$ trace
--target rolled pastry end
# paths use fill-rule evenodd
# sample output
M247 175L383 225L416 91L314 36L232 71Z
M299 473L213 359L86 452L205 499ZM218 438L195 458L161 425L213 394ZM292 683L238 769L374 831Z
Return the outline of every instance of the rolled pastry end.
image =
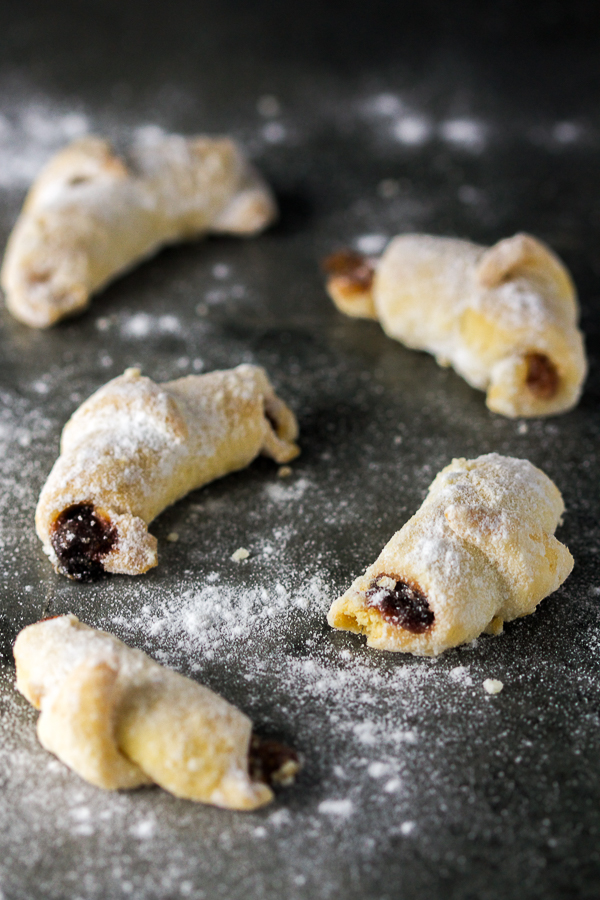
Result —
M551 415L569 410L578 402L585 374L585 368L581 362L584 358L583 354L570 358L565 356L559 360L553 359L552 354L544 349L532 348L502 360L493 367L486 399L487 406L494 412L510 417L530 417Z
M57 572L79 581L90 582L98 579L106 572L135 575L142 574L157 565L157 539L148 533L146 524L139 518L129 515L120 515L96 508L91 500L69 505L56 516L50 528L50 546L47 550Z
M264 441L260 452L280 464L286 463L297 457L300 453L300 449L295 442L299 433L297 421L292 411L287 406L275 393L271 392L264 398L264 413L266 424Z
M333 603L328 614L328 622L332 627L365 635L369 646L380 649L415 653L421 655L432 655L432 632L437 619L424 589L413 581L396 575L383 573L373 577L365 576L357 581L348 592Z
M375 261L354 251L345 249L334 253L323 260L322 267L328 276L327 283L327 290L339 310L352 317L377 319L373 294L373 283L375 272Z

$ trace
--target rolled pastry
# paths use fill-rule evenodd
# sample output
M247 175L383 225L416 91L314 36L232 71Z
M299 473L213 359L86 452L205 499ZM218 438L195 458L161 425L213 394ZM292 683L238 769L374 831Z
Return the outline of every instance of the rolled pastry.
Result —
M36 727L41 744L88 782L111 791L155 783L179 797L233 809L250 810L270 802L274 795L267 783L290 783L299 769L297 754L277 742L252 739L252 724L248 717L209 689L161 665L107 633L87 627L71 614L31 624L20 632L14 646L18 689L41 713Z
M557 589L572 571L573 559L569 551L553 535L564 511L562 496L552 481L529 462L492 453L473 460L456 459L437 475L421 508L390 540L377 559L330 608L327 621L335 628L365 634L370 647L431 657L476 637L482 632L500 633L503 622L531 613L542 599Z
M294 415L274 392L263 368L242 364L234 369L186 377L159 385L132 368L103 386L78 408L63 429L60 454L41 493L36 512L36 530L56 570L78 580L93 580L105 572L139 575L157 564L157 542L146 527L161 511L192 490L247 465L261 453L283 464L300 453L294 441L299 433Z
M7 245L1 278L8 308L17 319L33 327L44 328L87 307L90 296L117 276L169 243L195 238L210 231L249 235L261 231L277 215L273 194L233 141L223 138L167 136L159 133L153 139L137 140L125 159L116 155L108 142L94 136L78 140L53 157L34 182Z
M487 248L463 240L408 234L394 238L378 261L347 251L334 254L323 263L329 273L328 290L339 309L350 316L378 319L386 333L409 347L431 352L441 366L451 365L471 386L487 391L486 405L493 411L511 417L545 416L567 411L578 402L586 372L586 361L582 335L577 326L579 312L574 285L564 265L544 244L527 234L518 234Z

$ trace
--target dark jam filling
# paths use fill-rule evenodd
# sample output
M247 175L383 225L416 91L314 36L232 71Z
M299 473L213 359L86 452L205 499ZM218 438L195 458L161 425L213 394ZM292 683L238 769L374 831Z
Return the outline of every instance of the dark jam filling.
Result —
M66 508L57 518L52 526L51 543L59 561L60 570L73 579L86 582L97 580L104 574L103 558L116 544L117 532L108 520L98 515L92 503L79 503Z
M559 376L556 368L550 359L544 354L535 352L527 353L525 358L527 367L526 382L527 387L534 395L540 399L547 400L552 399L557 393L559 386Z
M370 260L353 250L341 250L325 258L322 264L324 271L332 278L342 279L345 288L360 292L367 291L371 288L374 276L374 267Z
M300 763L298 755L295 751L278 741L270 739L263 739L253 734L249 751L249 762L248 767L250 776L253 781L263 783L271 786L275 784L291 784L300 768Z
M422 634L431 628L435 617L426 597L417 587L401 580L397 580L393 588L378 586L377 581L373 582L371 587L366 593L367 605L378 609L385 620L415 634ZM387 576L393 579L395 576ZM382 575L380 579L386 576Z

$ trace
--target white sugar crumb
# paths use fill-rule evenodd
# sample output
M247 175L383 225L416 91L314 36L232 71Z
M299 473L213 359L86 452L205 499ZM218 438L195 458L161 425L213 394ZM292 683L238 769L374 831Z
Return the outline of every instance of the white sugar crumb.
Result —
M440 124L439 131L441 138L448 143L476 151L482 150L485 144L485 130L483 125L479 122L475 120L464 118L458 118L445 121Z
M121 327L121 333L124 338L135 339L141 339L146 338L152 335L169 334L174 335L181 333L182 329L181 322L177 317L170 314L160 315L159 316L146 313L138 313L124 318Z
M449 671L448 676L453 682L466 686L470 686L474 683L470 674L468 666L457 666Z
M407 836L414 832L416 825L415 821L406 821L401 824L400 829L400 833L405 836Z
M231 560L237 562L245 560L249 558L250 554L246 548L240 547L230 556Z
M367 255L376 255L381 253L388 242L389 238L386 234L366 234L358 237L355 241L356 249L360 252Z
M353 813L353 802L349 799L329 799L321 802L318 807L318 810L320 814L339 818L347 818Z
M497 694L501 692L504 686L503 682L499 680L493 679L486 679L483 683L483 687L486 692L491 695Z
M152 837L156 831L157 825L156 819L153 816L136 823L130 827L129 832L132 836L140 840L146 840Z
M397 120L394 124L392 130L393 135L397 141L403 144L411 146L420 146L430 139L433 130L430 120L424 116L416 115L406 115Z
M178 541L179 539L179 534L176 532L169 532L171 533L167 534L166 540L173 543Z

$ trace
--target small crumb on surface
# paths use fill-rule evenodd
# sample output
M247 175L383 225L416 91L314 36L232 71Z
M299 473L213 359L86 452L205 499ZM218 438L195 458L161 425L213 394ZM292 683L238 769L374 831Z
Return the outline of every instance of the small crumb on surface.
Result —
M233 561L239 562L247 559L250 555L249 551L246 548L240 547L232 554L231 559Z
M176 532L171 532L166 537L167 541L173 542L177 542L179 539L179 534Z
M279 468L277 474L279 478L286 478L292 475L292 467L285 465Z
M517 427L517 432L519 435L523 435L528 433L528 424L524 422L521 422Z
M502 691L504 685L500 680L492 679L486 679L483 683L483 687L486 692L491 695L497 694Z

